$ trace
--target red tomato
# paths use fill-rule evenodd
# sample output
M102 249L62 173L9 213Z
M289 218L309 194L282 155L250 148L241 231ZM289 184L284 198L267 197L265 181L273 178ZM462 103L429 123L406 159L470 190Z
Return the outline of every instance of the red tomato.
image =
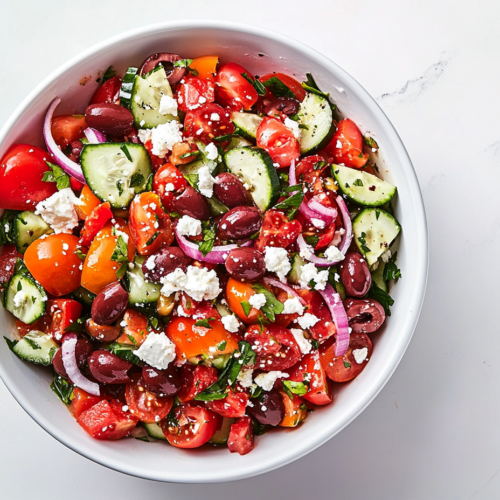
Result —
M226 398L207 403L208 408L226 418L232 418L243 417L246 411L246 407L249 399L248 393L236 390L236 392L230 389Z
M161 247L170 245L174 241L174 236L170 216L162 210L160 198L157 194L150 192L138 194L131 203L129 217L129 227L132 238L137 250L140 255L149 255L153 253Z
M69 408L73 416L78 419L83 412L89 409L94 406L98 403L104 399L100 396L94 396L81 389L77 387L74 387L73 392L73 398L71 404Z
M205 408L197 406L193 406L189 403L185 404L181 404L174 409L174 420L165 419L162 423L163 433L170 444L179 448L197 448L208 442L220 426L222 418L221 416Z
M121 86L121 80L118 76L114 76L102 84L96 91L90 100L89 105L95 104L106 103L114 103L118 100Z
M325 405L332 402L333 398L330 384L320 360L320 355L318 351L314 350L304 356L302 360L294 368L294 370L290 370L290 376L288 380L296 382L305 382L309 387L308 392L302 397L312 403L318 405Z
M5 245L2 252L0 256L0 285L8 282L14 273L16 262L19 257L22 261L22 255L18 253L15 245Z
M77 422L83 427L85 431L95 439L106 440L117 440L129 435L132 430L136 427L137 419L129 412L122 411L123 404L116 400L107 401L103 400L85 411L77 418Z
M80 244L84 246L89 247L97 234L113 216L113 213L109 202L105 202L94 208L90 215L85 221L84 227L81 232Z
M362 152L363 146L363 139L360 131L354 122L347 118L342 120L338 124L337 129L330 143L324 149L332 155L336 163L343 164L346 166L359 169L363 167L368 160L369 155Z
M282 73L270 73L259 77L259 81L263 83L273 77L277 78L289 88L295 95L296 99L302 102L306 95L306 91L302 87L300 83L292 77Z
M372 351L372 344L368 336L363 333L354 333L350 335L350 340L347 352L342 356L335 356L335 343L329 342L320 348L321 362L328 377L335 382L346 382L353 379L362 372L371 357ZM367 348L367 355L365 360L359 364L356 361L352 352L353 350L357 350Z
M324 341L332 336L336 333L336 327L333 321L329 310L320 293L312 290L296 289L297 293L307 302L307 312L314 315L321 320L313 326L308 329L312 337L320 342Z
M84 185L84 184L72 177L70 177L70 185L71 189L75 192L78 193L83 189Z
M172 203L174 196L181 193L187 185L187 181L179 170L175 166L170 163L167 163L159 168L154 177L153 185L153 189L156 194L160 196L161 202L166 209L173 211Z
M214 137L230 134L234 132L234 126L230 118L230 113L217 104L210 103L187 113L185 117L184 126L184 132L185 136L201 140L204 144L209 144Z
M193 400L195 396L211 385L216 382L218 378L218 374L215 368L204 365L194 365L190 363L187 363L181 367L181 375L183 383L182 389L178 395L178 399L182 402L185 402Z
M285 413L284 417L279 425L283 427L296 427L304 421L307 415L307 408L302 397L294 394L292 399L285 391L279 390L280 394L284 403Z
M287 217L283 212L276 210L269 210L265 213L259 237L256 239L255 246L258 250L263 251L266 246L273 246L286 248L291 244L295 242L298 237L302 232L302 226L298 220L289 221Z
M241 455L244 455L250 452L254 446L254 439L253 424L251 418L247 416L244 416L231 425L228 441L228 448L231 453L237 452Z
M214 102L215 98L215 84L211 81L190 76L184 78L184 83L179 84L176 94L179 109L185 112L199 108L201 105Z
M42 181L45 172L50 170L45 161L52 159L48 153L39 148L24 144L18 144L9 149L0 162L0 206L5 209L22 210L29 210L33 211L37 204L49 197L57 191L56 183Z
M140 421L148 423L158 422L167 416L171 409L173 404L173 397L161 397L154 394L147 390L144 385L144 381L141 375L137 373L131 376L132 382L127 384L125 394L127 404L130 410Z
M47 308L44 320L46 323L47 327L44 331L52 336L56 341L60 341L65 333L65 329L81 317L82 309L82 305L77 301L70 299L57 299L53 300L49 300L47 304Z
M317 155L313 155L304 158L296 165L296 175L297 183L307 182L309 184L313 184L316 179L330 174L330 165L324 161L322 156Z
M253 289L251 284L242 282L230 277L226 285L226 298L230 309L246 324L254 324L258 322L258 318L262 317L263 313L259 310L252 308L247 317L241 303L244 301L248 302L250 297L258 293Z
M216 100L224 106L228 106L236 110L244 109L249 111L258 98L258 93L250 82L242 75L245 73L253 80L253 76L243 67L235 63L226 63L220 70L217 75L217 89Z
M256 137L257 145L267 151L271 157L274 163L279 164L279 168L289 167L293 160L297 160L300 156L300 146L298 142L295 138L292 131L288 128L280 121L275 118L270 117L266 117L261 123L258 128Z
M140 346L146 339L148 334L148 321L146 316L133 309L126 309L122 322L123 324L122 333L116 341L121 344L124 344Z
M166 160L155 155L152 152L153 147L151 139L150 139L144 143L144 146L148 152L151 159L153 168L155 171L164 164L166 163Z
M62 149L66 148L67 145L73 141L80 139L84 137L83 131L87 128L87 126L84 115L62 115L52 118L51 129L54 140L58 146Z

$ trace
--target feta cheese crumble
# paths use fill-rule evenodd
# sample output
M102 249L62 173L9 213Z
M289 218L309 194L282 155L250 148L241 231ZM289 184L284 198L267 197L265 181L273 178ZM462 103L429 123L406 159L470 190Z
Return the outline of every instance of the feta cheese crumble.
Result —
M205 151L206 156L208 160L213 160L217 159L219 153L218 152L216 145L212 142L206 146Z
M383 262L386 263L389 261L392 256L391 250L389 249L388 249L383 253L382 253L380 257Z
M185 214L178 222L177 226L177 230L180 235L187 236L196 236L202 234L202 225L200 220L191 217Z
M217 113L212 113L210 117L210 120L213 121L220 121L220 115Z
M53 229L55 233L71 233L73 229L78 225L78 216L75 209L75 204L79 204L79 200L74 194L70 187L58 191L48 198L42 201L37 204L35 213L41 216L46 223Z
M298 318L297 321L301 327L303 329L307 329L313 326L320 321L318 317L314 315L309 313L305 313L303 316Z
M181 130L182 125L173 119L172 121L162 124L150 130L143 131L142 129L138 132L140 140L144 143L151 139L152 145L152 153L163 159L176 143L181 142L183 138Z
M216 298L222 290L219 287L219 280L215 271L204 268L198 268L193 266L189 266L185 274L182 269L178 268L173 272L161 278L162 287L161 294L167 297L178 291L183 291L196 301L207 300L212 300Z
M287 273L291 270L291 265L288 258L288 253L285 248L273 247L265 247L265 261L266 269L271 272L275 272L281 281L284 282L286 281L285 277Z
M271 372L263 373L259 374L255 379L255 383L259 386L265 391L269 391L273 389L274 384L278 378L288 378L289 374L279 371L269 371Z
M305 338L303 330L299 329L296 329L292 328L290 330L296 341L299 346L300 349L303 354L306 354L310 352L312 348L310 341Z
M331 262L344 260L345 257L340 251L337 247L332 245L332 246L328 247L324 254L326 259Z
M290 130L291 130L296 140L300 140L301 136L301 130L299 127L299 123L287 117L284 121L284 125Z
M226 316L225 316L221 318L224 328L228 331L232 333L236 333L239 329L240 324L238 320L235 316L234 314Z
M150 332L143 344L135 351L135 355L140 359L151 366L158 369L166 369L168 366L176 357L175 345L163 332L158 334Z
M314 289L319 290L324 290L328 281L328 270L318 271L313 263L309 263L302 266L299 279L299 283L302 288L306 288L312 280L315 284Z
M302 305L300 301L297 297L293 297L295 298L287 299L284 304L284 308L282 314L292 314L297 313L300 315L302 315L304 311L304 307Z
M167 95L163 95L160 100L159 113L163 115L169 114L173 116L177 116L178 112L178 108L177 101L172 97Z
M317 228L321 229L325 227L325 223L323 220L315 218L311 218L311 221L313 225Z
M366 360L368 352L368 349L365 347L361 349L354 349L352 352L354 358L357 364L361 364L362 363Z
M251 296L248 301L251 306L258 310L262 309L260 308L265 305L267 300L265 295L262 293L258 293Z
M27 300L27 295L22 291L18 291L15 295L13 300L15 308L19 308L23 306Z
M213 187L215 183L215 179L211 175L208 167L204 166L198 170L198 188L199 192L208 198L211 198L213 195Z
M237 380L243 388L250 388L253 384L252 377L253 373L253 369L242 369L238 375Z

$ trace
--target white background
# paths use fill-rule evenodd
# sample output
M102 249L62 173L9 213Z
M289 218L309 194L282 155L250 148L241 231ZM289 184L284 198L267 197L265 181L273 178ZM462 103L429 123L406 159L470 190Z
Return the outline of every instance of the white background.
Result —
M279 31L315 47L347 70L374 96L396 126L410 154L422 188L428 216L431 262L427 295L417 330L405 357L384 390L360 417L323 447L291 465L257 478L217 485L184 485L156 483L129 477L95 464L67 449L39 428L0 383L0 497L6 500L39 498L85 500L128 498L161 499L320 499L500 499L500 352L498 272L500 157L500 2L492 0L388 0L242 1L98 0L28 0L12 2L0 2L0 126L30 90L58 66L91 45L123 31L156 22L190 18L208 18L247 22Z

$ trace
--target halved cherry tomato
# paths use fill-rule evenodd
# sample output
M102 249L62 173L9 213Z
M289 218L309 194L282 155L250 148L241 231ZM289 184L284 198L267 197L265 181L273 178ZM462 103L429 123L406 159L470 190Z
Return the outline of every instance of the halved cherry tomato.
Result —
M184 126L184 132L185 136L198 139L207 145L216 137L234 133L234 126L230 118L230 113L217 104L211 103L202 106L199 108L188 112L185 117Z
M192 153L196 153L199 151L194 140L189 142L179 142L173 145L171 154L169 159L172 164L176 166L179 165L184 165L189 163L193 161L196 157L188 156Z
M263 83L273 77L277 78L291 90L295 96L295 98L301 102L303 101L306 95L306 91L302 87L300 83L292 77L282 73L269 73L259 77L259 81Z
M168 442L172 445L179 448L196 448L201 446L207 442L215 433L221 424L222 418L221 416L205 408L198 406L194 406L188 403L183 403L176 407L174 411L174 415L175 419L166 419L162 421L162 430Z
M273 246L285 248L295 242L298 237L302 232L302 226L298 220L289 221L288 217L283 212L276 210L269 210L265 213L259 237L255 240L255 247L262 252L266 246Z
M89 217L92 212L95 208L101 204L101 202L94 194L88 186L89 185L84 185L80 194L79 203L75 207L79 218L84 220Z
M84 184L77 180L73 177L70 177L70 186L72 190L76 193L78 193L83 189L84 185Z
M285 168L290 166L293 160L297 160L300 156L300 146L292 131L276 118L270 117L266 117L261 123L258 128L256 137L257 145L267 151L271 157L274 163L280 165L276 168Z
M148 321L146 316L133 309L126 309L123 319L120 323L124 324L121 335L116 340L119 344L124 344L140 346L146 339L148 334Z
M211 318L220 319L220 315L215 307L212 306L212 302L207 300L199 301L195 301L188 295L184 292L181 293L180 306L178 307L182 308L182 316L187 317L191 317L196 320Z
M121 80L117 75L104 82L97 90L96 90L89 103L89 105L95 104L106 103L115 103L119 97L121 85Z
M140 194L135 197L130 206L129 222L130 232L137 250L140 255L150 255L163 246L168 246L173 242L174 236L170 217L162 208L160 199L158 195L152 192L146 192Z
M335 382L346 382L353 379L362 372L371 357L372 351L372 343L367 335L363 333L351 333L350 340L347 352L342 356L335 356L335 343L329 342L320 348L321 362L328 377ZM359 364L356 361L352 352L353 350L357 350L367 348L367 355L365 360Z
M170 163L167 163L159 168L154 177L153 185L153 189L156 194L159 195L162 203L167 210L173 209L172 204L174 196L181 193L187 185L187 181L179 170L175 166Z
M86 257L81 275L81 282L82 286L93 293L97 294L107 285L117 280L116 272L124 263L110 260L115 250L119 235L113 234L113 229L121 231L130 236L130 232L128 226L124 220L115 216L110 222L109 220L93 240ZM135 252L135 247L132 238L129 237L128 244L128 258L129 262L133 260Z
M71 293L79 287L82 274L81 268L82 262L76 254L76 250L79 249L85 254L86 249L81 247L76 236L69 234L62 233L58 234L52 234L34 241L27 249L24 256L26 266L36 280L51 294L57 297Z
M218 377L218 374L215 368L201 364L199 365L194 365L190 363L186 363L181 367L182 388L177 397L182 402L192 401L198 394L217 381Z
M299 316L298 312L291 314L276 314L275 320L275 324L287 328L289 324L296 320ZM275 287L267 286L268 289L269 287L279 301L284 304L288 299L293 299L295 295L290 294L284 290Z
M226 286L226 299L231 310L246 324L257 324L258 318L262 316L263 313L253 307L246 317L246 315L241 304L244 301L248 302L250 297L256 294L256 291L253 289L251 284L241 282L230 277Z
M132 382L127 384L125 392L126 401L130 411L142 422L151 423L158 422L167 416L173 404L173 397L161 397L152 393L146 389L142 376L138 373L131 376Z
M81 232L80 244L86 247L89 247L95 237L98 233L111 218L113 218L113 213L109 202L105 202L94 208L89 217L86 218L84 226Z
M49 197L57 191L56 183L42 181L45 172L49 171L46 161L50 161L51 157L48 153L37 147L24 144L17 144L10 148L0 162L0 206L5 209L20 210L29 210L33 211L37 204Z
M197 76L198 78L207 79L215 81L217 64L218 64L218 56L204 56L193 59L189 66L190 68L195 70L198 72Z
M307 415L307 408L302 397L294 395L292 400L284 391L280 390L280 394L283 400L285 411L285 415L279 426L286 427L296 427L302 423L305 419Z
M207 403L208 408L226 418L232 418L243 417L246 411L246 407L249 399L249 394L246 392L238 389L234 390L230 389L226 397L223 399L212 401Z
M316 179L323 177L330 172L330 165L324 161L322 157L318 155L313 155L304 158L296 165L296 175L297 183L307 182L309 184L313 184Z
M153 168L155 171L159 169L163 164L167 163L166 162L165 158L161 158L157 156L152 153L153 145L151 139L148 139L144 144L144 146L148 152L151 159Z
M231 453L237 452L241 455L244 455L250 452L254 446L254 435L253 424L251 418L246 416L240 418L234 423L231 426L228 441L228 448Z
M242 75L245 73L253 80L253 76L243 67L235 63L230 62L224 65L218 72L216 80L217 81L216 98L217 102L236 110L244 109L249 111L258 98L258 93L250 82Z
M83 412L91 408L104 399L102 396L95 396L88 393L82 389L74 386L73 393L73 398L69 408L73 416L78 419Z
M179 109L185 112L199 108L201 105L214 102L215 98L215 84L210 80L201 79L193 76L188 76L183 79L183 83L180 83L177 89L176 96Z
M351 120L346 118L342 120L338 123L337 129L330 143L324 149L333 156L335 163L343 164L346 166L358 169L363 167L368 161L369 155L362 152L363 148L363 140L361 132L355 123Z
M14 273L16 263L18 258L22 260L23 256L18 253L15 245L5 245L2 252L0 256L0 285L8 282Z
M88 127L86 123L84 115L62 115L52 118L51 129L54 140L59 147L63 149L71 142L85 137L83 131Z
M130 434L137 424L137 419L132 413L123 411L123 405L120 401L114 400L109 401L103 400L85 411L78 417L77 421L84 430L95 439L106 440L115 440L120 439Z
M307 312L314 315L320 319L315 325L309 328L309 332L314 339L322 342L336 334L336 327L333 321L329 310L320 293L312 290L296 289L297 293L307 302Z

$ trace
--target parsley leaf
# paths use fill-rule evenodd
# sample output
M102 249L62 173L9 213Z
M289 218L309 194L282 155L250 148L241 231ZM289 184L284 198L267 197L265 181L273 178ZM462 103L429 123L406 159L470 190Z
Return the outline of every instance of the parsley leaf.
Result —
M212 329L212 327L209 323L209 321L214 321L215 319L215 317L212 317L203 319L197 321L194 326L199 326L204 327L210 329Z
M397 256L397 252L395 252L389 262L387 262L384 268L383 275L383 279L386 281L393 280L397 280L402 277L401 270L397 267L396 262Z
M123 152L129 161L131 162L133 161L129 151L128 150L126 143L122 144L120 148Z
M115 248L110 260L118 262L128 262L128 248L126 243L121 235L119 235L117 241Z
M325 93L320 90L313 77L311 73L307 73L306 76L306 81L302 83L302 87L306 90L322 97L329 101L329 93ZM330 105L334 110L336 106L330 103Z
M294 217L300 206L304 198L304 194L302 190L295 193L281 202L277 204L274 208L276 210L281 210L286 211L286 214L290 220Z
M47 166L52 170L46 171L43 176L42 181L47 182L55 182L58 190L70 187L70 178L68 174L60 167L52 163L46 161Z
M217 343L217 348L219 351L223 351L225 350L227 345L227 341L223 340L225 341L221 341L218 345Z
M360 187L364 186L363 181L362 183L361 179L356 179L353 184L354 186L358 186Z
M106 69L106 70L100 80L101 85L107 81L108 80L112 78L116 75L116 71L113 68L113 64Z
M185 153L181 155L180 156L181 159L190 158L194 159L193 160L201 153L198 149L197 151L191 151L187 153Z
M373 149L379 149L379 147L377 143L373 138L368 136L364 136L363 139L365 145Z
M252 85L260 96L262 96L266 95L266 87L257 79L252 79L246 72L241 74L248 82L252 84Z
M367 253L371 252L371 250L366 244L366 233L364 232L362 232L360 237L358 237L358 240L361 244L361 248L363 251L363 252Z
M144 177L142 174L138 173L134 173L131 178L130 183L130 187L134 187L141 186L144 182Z
M59 398L64 404L68 405L71 403L73 392L73 385L67 380L60 376L56 374L54 377L53 382L49 385L53 391Z
M123 189L122 182L117 180L116 185L119 195L120 197L123 193Z
M287 393L291 393L292 394L291 399L293 399L293 394L295 394L299 396L302 396L307 393L309 389L307 385L302 382L296 382L288 380L284 380L283 382L283 386L285 389Z
M371 287L366 297L372 298L376 300L381 304L384 309L387 316L391 316L390 308L394 303L394 301L390 295L386 292L380 288L372 281Z
M89 316L84 316L71 323L63 330L66 332L78 332L82 333L85 332L85 327L86 321L91 317Z
M284 309L284 305L266 288L258 284L254 284L252 288L258 293L263 293L266 298L266 303L262 306L261 310L268 319L273 322L275 321L275 314L280 314Z
M287 97L296 99L296 96L289 87L282 82L278 77L273 76L262 84L276 97Z
M348 369L351 368L351 364L347 361L344 361L344 367Z
M319 162L315 162L313 166L313 170L320 170L329 165L328 162L324 161L317 161Z
M160 236L161 232L160 231L156 231L148 240L146 243L146 246L149 246L153 244L156 239Z
M153 174L150 174L146 183L145 190L146 192L152 191L153 183Z
M199 175L197 174L183 174L183 175L186 180L194 189L198 189Z
M243 310L246 316L248 317L249 314L252 308L252 307L248 301L242 301L241 304Z
M206 223L204 220L203 236L203 240L199 246L200 251L204 257L211 251L214 245L216 233L215 229L215 225L211 225L208 221Z
M195 69L190 67L190 65L193 61L193 59L180 59L182 60L178 60L173 63L174 67L181 68L183 67L186 68L187 72L192 74L194 76L198 76L199 72Z
M115 342L104 348L119 357L128 361L138 366L143 366L144 363L134 354L136 347L131 345L124 344L120 344Z
M13 351L13 349L18 342L17 340L11 340L4 336L4 338L10 350Z
M81 248L77 248L75 251L75 255L81 260L84 261L86 258L86 254L82 252Z

